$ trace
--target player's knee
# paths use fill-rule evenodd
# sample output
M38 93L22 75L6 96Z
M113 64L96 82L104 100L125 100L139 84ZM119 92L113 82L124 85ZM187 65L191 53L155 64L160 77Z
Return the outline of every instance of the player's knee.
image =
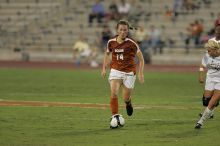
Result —
M118 98L117 94L113 93L111 94L111 98Z
M130 103L131 102L131 98L129 96L128 98L124 98L124 102L126 103Z
M207 107L211 98L212 97L204 97L204 94L202 99L203 103L203 106Z

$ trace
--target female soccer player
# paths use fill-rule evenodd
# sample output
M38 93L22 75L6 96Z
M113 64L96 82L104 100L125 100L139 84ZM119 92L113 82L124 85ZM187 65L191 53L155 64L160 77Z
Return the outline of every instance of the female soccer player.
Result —
M117 34L116 36L108 41L106 51L104 55L103 65L102 70L102 74L101 72L102 77L106 77L106 71L109 64L110 62L110 69L109 80L111 92L110 99L110 107L112 115L114 115L118 114L118 95L120 87L122 87L123 94L123 98L126 105L127 115L131 116L133 112L133 109L131 101L131 96L132 90L134 87L134 85L136 77L136 71L135 56L137 56L139 63L138 78L140 82L140 83L144 83L144 61L143 56L138 45L134 40L129 37L128 38L130 26L128 22L123 20L120 20L117 24L116 28ZM110 61L110 53L111 55L111 64Z
M196 124L195 129L200 129L204 123L204 121L208 119L209 117L213 115L214 109L218 104L220 99L220 42L216 37L212 39L210 39L205 45L206 50L207 48L207 52L204 56L202 60L202 63L199 70L200 71L199 80L202 84L204 81L204 72L205 68L207 70L206 77L205 89L203 97L203 105L206 106L207 106L204 111L201 117L197 123Z

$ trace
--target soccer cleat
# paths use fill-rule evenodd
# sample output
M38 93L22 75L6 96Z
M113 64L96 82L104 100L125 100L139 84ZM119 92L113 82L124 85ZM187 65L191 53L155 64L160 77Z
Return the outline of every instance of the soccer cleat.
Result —
M113 115L110 119L110 129L114 129L118 128L118 125L119 127L117 116L118 118L119 114L117 114Z
M195 129L199 129L203 126L199 123L197 123L195 127Z
M127 115L130 116L133 114L133 108L131 103L127 103L129 104L126 104Z
M210 116L209 119L213 119L214 118L214 114ZM202 113L199 113L199 116L202 117Z

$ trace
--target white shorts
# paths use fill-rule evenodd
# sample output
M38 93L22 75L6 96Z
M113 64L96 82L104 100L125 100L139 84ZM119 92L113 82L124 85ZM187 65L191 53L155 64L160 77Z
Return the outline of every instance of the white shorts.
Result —
M114 69L111 69L109 76L109 81L111 81L113 79L119 79L123 80L123 86L124 84L127 88L132 89L134 88L135 81L136 79L136 74L135 76L133 72L126 73L126 72L119 71Z
M214 80L211 78L207 77L205 86L205 90L213 91L214 90L220 90L220 82L216 80Z

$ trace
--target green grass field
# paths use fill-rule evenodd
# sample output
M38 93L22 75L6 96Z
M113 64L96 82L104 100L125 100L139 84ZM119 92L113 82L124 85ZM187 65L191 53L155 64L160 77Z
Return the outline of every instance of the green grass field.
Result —
M220 118L219 111L217 108L214 119L207 121L201 130L194 130L195 121L197 121L199 112L203 109L201 101L203 86L198 83L197 78L197 73L168 73L145 72L145 85L140 85L137 80L134 91L133 98L134 107L143 107L141 108L135 108L133 117L128 117L124 108L120 108L120 113L124 116L126 123L123 128L113 130L109 129L109 124L110 112L109 108L102 108L62 107L18 106L0 106L0 146L219 146L218 140L220 133L220 126L219 122ZM6 69L0 68L0 100L33 101L55 102L76 103L89 103L108 104L110 91L107 79L102 79L99 70L86 70L24 69ZM122 97L119 104L123 105Z

